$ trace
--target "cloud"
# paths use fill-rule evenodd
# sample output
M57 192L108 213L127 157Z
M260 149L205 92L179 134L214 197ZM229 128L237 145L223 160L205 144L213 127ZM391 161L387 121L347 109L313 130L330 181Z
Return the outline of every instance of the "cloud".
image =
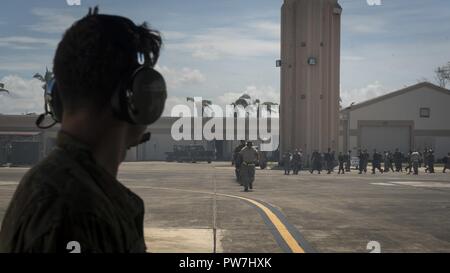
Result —
M345 55L341 56L341 61L363 61L367 58L360 56L354 56L348 55Z
M189 36L185 33L177 31L161 31L161 34L163 38L163 40L178 40L183 39L188 37Z
M366 86L349 90L342 90L341 93L342 105L344 108L348 106L353 102L358 103L392 92L378 81L374 81L376 82L371 83Z
M3 114L15 114L38 113L43 112L44 103L44 99L42 86L42 82L35 79L27 80L15 75L9 75L0 79L0 82L5 83L5 88L9 90L10 94L4 93L0 94L0 112Z
M34 24L29 26L30 29L34 31L46 33L61 33L72 25L77 19L71 15L64 13L60 10L47 8L35 8L30 11L34 16L38 17L38 21Z
M42 83L35 79L25 79L16 75L9 75L0 79L0 80L11 93L12 94L6 94L0 93L0 110L2 114L40 113L43 109L43 96ZM199 70L190 68L175 69L171 69L165 66L157 66L157 68L166 78L169 88L177 88L185 86L198 84L203 82L207 79ZM170 115L170 110L174 105L183 104L187 105L185 97L176 97L172 96L168 98L164 115ZM14 68L18 70L25 69L31 70L36 68L36 71L40 71L42 68L40 64L25 63L21 64L15 63ZM0 64L0 70L2 70L2 64ZM11 70L9 66L7 70ZM3 63L7 66L9 64Z
M12 62L6 61L8 62L0 62L0 71L20 72L27 71L41 71L43 67L41 63L36 62L18 61L10 61Z
M186 105L190 107L191 105L186 102L186 98L179 97L175 96L169 96L166 101L165 108L163 114L163 116L171 116L171 112L174 107L178 105Z
M262 21L258 21L248 24L248 27L253 28L253 30L260 32L261 35L269 36L270 37L280 39L281 35L281 27L280 22Z
M190 53L193 57L204 60L216 60L228 57L254 57L279 55L280 50L279 31L277 27L274 23L258 21L237 27L227 27L209 28L198 34L192 34L181 42L167 44L167 49L177 50Z
M222 108L222 109L225 114L225 107L235 101L244 94L247 94L251 96L252 100L260 99L261 103L266 102L272 102L279 103L279 92L270 86L264 86L258 87L253 85L245 88L244 87L242 92L228 92L216 97L211 98L212 103ZM186 105L191 109L191 113L193 113L192 107L193 107L192 102L187 102L185 97L173 96L169 96L168 100L167 98L165 109L163 115L166 116L171 116L171 111L174 106L179 105ZM205 115L209 115L210 112L207 108L205 111ZM198 109L200 109L200 105L197 105Z
M10 74L18 74L22 76L25 74L29 75L30 78L37 72L45 71L46 66L51 69L52 65L52 56L45 54L27 54L25 51L24 54L0 54L0 75L2 76Z
M198 70L187 67L180 69L174 69L164 66L157 65L156 68L160 73L164 75L169 89L173 89L187 86L200 84L206 81L206 77Z
M270 102L279 103L280 99L280 93L271 86L262 86L258 87L254 85L245 87L242 92L228 92L221 95L216 98L213 102L220 105L228 105L233 102L237 100L238 98L244 94L248 94L253 100L258 99L262 102Z
M0 37L0 47L6 47L14 49L25 49L25 50L45 47L55 48L58 42L56 39L39 38L27 36L10 36L8 37Z

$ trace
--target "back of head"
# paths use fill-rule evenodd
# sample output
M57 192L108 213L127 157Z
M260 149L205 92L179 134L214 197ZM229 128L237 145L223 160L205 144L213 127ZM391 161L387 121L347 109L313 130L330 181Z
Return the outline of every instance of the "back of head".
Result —
M140 65L136 56L138 52L144 53L145 60L150 66L154 66L158 60L162 41L158 32L147 27L145 23L138 26L129 19L119 16L98 14L98 8L89 11L88 15L76 22L67 30L58 46L54 59L54 72L64 109L70 113L82 108L101 109L110 103L112 97L117 88L131 77L133 73Z

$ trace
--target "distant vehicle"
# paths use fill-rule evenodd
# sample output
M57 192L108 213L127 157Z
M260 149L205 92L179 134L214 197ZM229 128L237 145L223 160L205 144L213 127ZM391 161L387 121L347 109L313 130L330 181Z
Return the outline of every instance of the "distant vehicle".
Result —
M198 161L205 161L211 163L215 158L215 152L206 150L202 145L173 145L173 152L166 152L166 161L171 162L190 162L195 163Z
M359 157L354 156L352 157L351 158L351 167L353 167L355 169L359 169Z

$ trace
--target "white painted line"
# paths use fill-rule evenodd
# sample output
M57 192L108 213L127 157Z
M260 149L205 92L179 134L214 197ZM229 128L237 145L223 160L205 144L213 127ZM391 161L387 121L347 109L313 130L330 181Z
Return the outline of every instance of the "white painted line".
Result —
M5 186L14 185L18 185L19 183L20 182L12 181L0 181L0 186Z
M434 188L450 188L450 183L433 182L421 181L405 181L399 182L393 181L389 183L391 183L399 185L411 186L415 187Z
M369 183L373 185L386 186L397 186L395 184L389 183Z

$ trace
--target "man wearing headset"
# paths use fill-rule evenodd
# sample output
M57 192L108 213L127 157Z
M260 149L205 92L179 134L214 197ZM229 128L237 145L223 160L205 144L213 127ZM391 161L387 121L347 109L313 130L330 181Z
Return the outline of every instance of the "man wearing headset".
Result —
M119 165L125 158L127 149L140 143L148 125L156 121L163 111L166 95L164 78L152 68L158 60L161 43L159 32L149 29L145 24L138 26L128 19L123 17L99 14L96 8L69 28L58 46L54 59L55 82L50 85L49 112L55 120L61 122L61 130L58 135L57 148L45 159L29 171L20 182L4 218L0 235L0 252L68 252L72 251L84 253L99 252L146 252L143 230L144 202L116 179Z

